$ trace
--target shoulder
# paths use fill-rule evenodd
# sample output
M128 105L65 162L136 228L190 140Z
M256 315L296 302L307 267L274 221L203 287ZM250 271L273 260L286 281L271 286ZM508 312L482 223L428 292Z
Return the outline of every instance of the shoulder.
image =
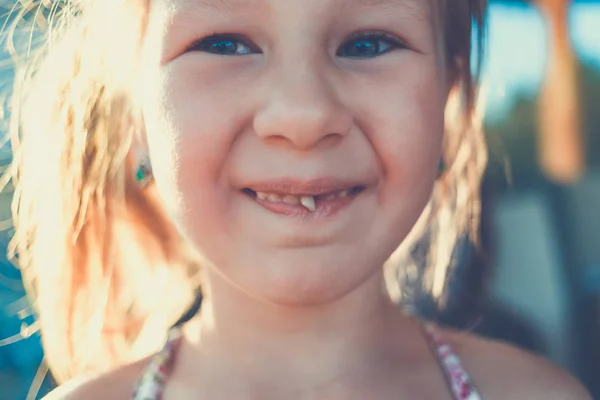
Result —
M46 396L41 400L103 400L107 399L116 400L127 400L131 399L133 391L145 368L148 363L149 359L144 359L134 363L129 364L104 374L92 376L85 376L71 380L61 385Z
M466 369L481 393L485 400L490 400L512 398L525 398L533 400L591 400L591 396L581 383L559 368L542 358L531 354L504 343L484 339L463 333L444 331L446 338L463 362Z

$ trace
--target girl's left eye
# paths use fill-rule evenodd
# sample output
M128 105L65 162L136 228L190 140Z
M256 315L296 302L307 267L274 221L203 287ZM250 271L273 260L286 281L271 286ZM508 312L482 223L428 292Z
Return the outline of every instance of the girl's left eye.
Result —
M229 35L212 35L200 40L193 45L189 50L194 51L200 51L213 54L222 55L243 55L261 52L258 51L241 39L235 36Z
M375 32L371 33L363 33L350 38L339 49L336 55L341 57L354 58L373 58L381 55L393 50L406 47L402 41L391 35L380 32Z

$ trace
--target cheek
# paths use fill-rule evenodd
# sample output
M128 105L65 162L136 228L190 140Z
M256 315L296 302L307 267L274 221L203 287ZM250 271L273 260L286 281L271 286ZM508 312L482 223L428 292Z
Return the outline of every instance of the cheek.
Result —
M434 96L429 97L416 95L404 98L398 105L394 120L390 122L394 129L387 129L385 136L381 138L381 142L376 144L384 164L388 179L402 185L413 185L421 181L430 181L434 178L441 153L444 131L444 109Z
M204 204L211 199L203 194L214 193L214 185L220 184L220 174L226 161L233 135L235 120L228 118L223 111L231 109L223 106L223 101L206 86L201 89L203 82L195 80L181 67L174 65L165 67L157 76L155 95L145 98L144 115L153 168L158 189L172 215L179 221L190 217L190 212L212 208L219 204Z
M365 99L369 103L364 103L358 108L371 110L364 115L365 132L370 132L369 138L382 164L389 186L413 192L424 185L423 190L429 191L435 177L440 157L444 133L444 112L445 106L444 85L437 68L430 63L422 65L416 63L395 76Z
M386 243L386 250L393 251L413 228L430 198L436 177L444 134L444 118L445 100L443 86L437 68L428 65L416 65L413 70L408 68L371 93L358 108L370 111L362 114L363 131L368 133L369 139L379 159L384 176L384 181L379 194L379 204L381 208L381 226L386 227L377 239L382 243Z

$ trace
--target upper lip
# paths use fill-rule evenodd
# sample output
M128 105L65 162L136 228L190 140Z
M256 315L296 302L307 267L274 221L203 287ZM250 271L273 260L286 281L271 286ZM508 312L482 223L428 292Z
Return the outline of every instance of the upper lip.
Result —
M351 189L357 187L363 187L367 185L357 181L327 177L312 179L299 179L287 178L275 179L253 182L243 187L256 192L282 194L298 196L305 195L312 195L316 196L320 195L333 193Z

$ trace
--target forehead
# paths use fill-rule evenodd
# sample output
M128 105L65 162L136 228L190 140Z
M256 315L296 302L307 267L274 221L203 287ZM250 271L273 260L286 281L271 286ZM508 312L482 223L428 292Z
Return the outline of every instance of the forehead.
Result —
M172 13L178 13L194 11L206 11L233 12L238 11L249 12L271 11L274 7L274 3L281 2L302 4L303 6L313 8L316 6L320 9L329 9L333 11L337 11L341 9L357 8L367 9L378 8L382 9L397 8L405 10L405 12L424 18L429 17L432 0L162 0L167 6L168 10Z

